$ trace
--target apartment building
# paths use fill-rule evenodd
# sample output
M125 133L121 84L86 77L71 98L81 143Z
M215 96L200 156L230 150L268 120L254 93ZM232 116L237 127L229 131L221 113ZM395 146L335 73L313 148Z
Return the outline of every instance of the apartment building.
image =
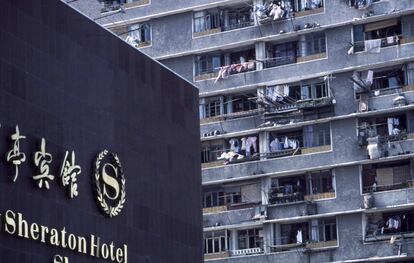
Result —
M79 0L71 4L127 41L141 51L153 57L199 87L200 101L199 105L203 195L204 260L214 262L414 262L414 4L413 0L220 0L201 0L93 1Z

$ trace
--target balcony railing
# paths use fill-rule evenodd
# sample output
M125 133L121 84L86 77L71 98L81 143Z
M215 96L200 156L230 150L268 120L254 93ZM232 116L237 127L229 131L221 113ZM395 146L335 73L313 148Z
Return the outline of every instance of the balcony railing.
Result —
M262 248L258 247L256 248L240 249L236 250L232 250L232 256L240 256L249 255L260 254L264 252Z
M238 64L225 65L218 68L214 68L205 70L196 75L194 78L195 81L206 80L206 79L217 78L216 80L228 77L229 75L233 75L246 72L255 71L256 69L256 63L253 61L248 61L250 62L246 62Z
M365 242L381 241L386 240L391 240L392 237L394 237L401 238L399 237L408 238L414 238L414 229L412 230L407 231L403 232L399 231L396 231L392 233L381 233L381 229L378 229L373 232L368 232L365 238Z
M302 191L296 186L291 185L293 186L287 187L288 186L275 187L270 189L269 198L269 203L272 204L277 204L290 203L304 201L304 195Z
M254 25L254 21L244 21L246 22L242 22L233 24L226 26L221 26L221 30L224 31L228 31L241 28L252 26Z
M213 122L222 121L229 119L234 119L244 117L254 116L258 115L264 111L260 109L253 109L251 110L241 111L237 112L220 115L212 117L206 118L200 120L200 124L204 124Z
M322 53L314 52L316 53L312 53L305 55L301 55L299 54L295 56L287 56L271 58L268 58L264 61L263 62L264 68L269 68L281 66L291 64L309 61L320 59L326 57L326 52L320 52Z
M402 36L400 35L396 36L392 36L385 38L380 38L380 48L397 45L400 44L400 40L402 39ZM368 41L372 41L370 40L367 40L363 41L359 41L352 43L354 52L361 52L365 51L368 52L372 52L372 50L368 50L368 48L377 48L375 47L368 47L367 45Z
M363 189L363 193L368 193L377 192L388 191L404 189L412 187L414 187L414 180L410 180L410 181L394 184L386 185L366 186Z

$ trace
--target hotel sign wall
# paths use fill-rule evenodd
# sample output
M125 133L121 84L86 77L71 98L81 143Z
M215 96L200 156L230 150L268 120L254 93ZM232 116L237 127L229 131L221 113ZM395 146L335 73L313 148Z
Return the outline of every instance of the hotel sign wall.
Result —
M64 226L59 229L53 228L27 221L22 213L10 210L6 210L4 214L0 213L2 223L0 231L22 238L29 239L43 243L114 262L127 262L127 245L117 246L112 242L104 243L98 235L90 234L86 237L72 234ZM92 176L98 206L102 212L110 218L114 217L120 214L126 202L126 182L120 159L116 154L107 150L102 150L96 158L94 172ZM36 169L31 177L36 187L43 191L51 188L55 182L66 190L69 200L79 196L78 179L82 172L81 166L76 163L75 151L66 151L63 160L56 160L47 150L46 140L42 137L38 150L34 153L33 164ZM27 153L22 152L20 146L27 138L21 132L17 125L15 131L11 136L12 144L11 148L6 154L6 160L14 169L10 181L17 184L25 178L19 178L19 168L23 165L28 165L29 159ZM60 162L60 173L56 175L51 174L50 166L52 162ZM69 258L61 255L54 255L53 263L70 263Z

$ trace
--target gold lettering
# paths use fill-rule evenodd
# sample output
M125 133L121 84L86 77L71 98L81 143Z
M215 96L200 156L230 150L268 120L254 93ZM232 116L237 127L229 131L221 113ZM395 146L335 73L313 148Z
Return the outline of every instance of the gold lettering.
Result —
M45 226L41 225L40 228L41 226L41 242L44 243L46 242L45 239L46 234L50 233L49 232L49 228Z
M65 226L61 231L61 245L64 249L65 248L67 247L66 240L66 235Z
M18 213L18 236L22 237L29 238L28 229L28 224L26 220L24 220L21 213ZM24 233L24 234L22 233L23 231Z
M33 240L37 240L39 237L39 227L36 223L32 223L30 227L30 236Z
M87 242L85 237L82 237L78 236L78 252L81 253L87 254Z
M110 258L113 262L115 260L114 249L114 245L112 241L109 246L110 250Z
M103 243L101 247L101 254L103 259L108 259L109 255L109 251L108 246L106 243Z
M54 263L69 263L69 259L67 257L63 257L59 255L55 255L54 259Z
M118 263L121 263L123 259L123 252L122 248L117 248L116 253L116 259Z
M76 239L75 235L71 234L69 234L68 239L68 245L69 249L74 250L76 249Z
M98 236L96 239L96 244L95 241L95 236L93 235L91 235L91 239L90 243L91 247L90 248L90 252L91 256L97 256L95 257L99 258L99 247L100 239Z
M50 232L51 237L50 238L50 244L52 245L59 246L59 234L57 230L53 228L52 228Z
M124 263L127 263L127 245L124 244Z
M5 214L5 231L8 233L13 235L14 234L16 230L15 213L13 211L8 210ZM9 228L10 226L11 228L11 229Z
M116 179L118 176L117 172L118 174L117 168L112 165L112 164L107 163L103 166L102 171L102 179L104 183L103 188L103 194L107 197L112 200L116 200L118 198L119 194L119 185L118 181L111 176L107 174L106 167L108 166L114 171ZM106 185L109 185L115 191L114 196L109 195L109 194L106 189Z

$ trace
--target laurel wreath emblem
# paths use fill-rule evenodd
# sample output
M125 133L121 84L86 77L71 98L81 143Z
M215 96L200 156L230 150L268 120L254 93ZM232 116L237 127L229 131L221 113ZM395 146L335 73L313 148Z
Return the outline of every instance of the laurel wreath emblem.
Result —
M125 179L120 161L118 157L115 153L110 152L107 150L103 150L105 151L100 152L96 161L95 166L95 180L97 196L97 199L101 207L106 214L111 218L118 215L121 211L126 201ZM120 199L116 206L112 206L107 203L103 195L99 182L100 177L99 168L102 161L108 154L112 156L120 170L121 180L121 194Z

